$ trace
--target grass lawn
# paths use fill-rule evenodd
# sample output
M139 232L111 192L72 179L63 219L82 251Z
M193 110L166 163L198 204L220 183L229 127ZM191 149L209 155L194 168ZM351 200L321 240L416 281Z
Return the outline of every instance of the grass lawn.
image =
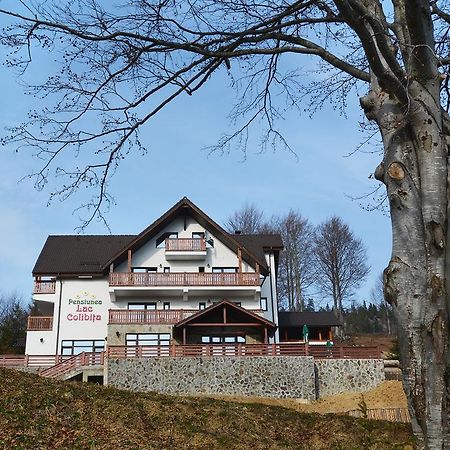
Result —
M327 414L303 413L281 407L254 403L238 403L202 398L133 393L95 385L48 380L38 376L0 368L0 448L9 449L187 449L241 449L245 450L272 449L344 450L359 449L412 449L413 441L410 425L351 418L344 416Z

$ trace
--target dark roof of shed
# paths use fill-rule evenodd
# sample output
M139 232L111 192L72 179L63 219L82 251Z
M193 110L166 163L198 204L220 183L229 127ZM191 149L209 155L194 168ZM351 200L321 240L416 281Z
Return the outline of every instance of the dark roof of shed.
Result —
M280 327L300 327L304 325L313 326L340 326L342 325L334 313L330 311L326 311L312 312L306 311L304 312L279 312L278 314Z
M232 234L233 238L237 241L244 247L253 254L258 257L258 260L265 261L264 250L270 249L281 250L283 247L282 237L278 234Z
M103 267L104 263L128 244L136 236L132 235L87 235L83 236L77 235L61 235L57 236L49 236L46 241L33 270L34 275L80 274L101 274L104 272Z

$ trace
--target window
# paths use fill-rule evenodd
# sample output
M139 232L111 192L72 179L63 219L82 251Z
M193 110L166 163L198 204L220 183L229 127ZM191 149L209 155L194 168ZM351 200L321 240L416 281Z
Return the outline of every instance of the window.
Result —
M247 341L246 340L245 336L202 336L202 343L207 344L215 344L232 343L236 343L243 344Z
M165 272L163 273L170 273L170 267L164 267L163 271Z
M267 299L268 298L262 297L260 299L260 308L262 311L266 311L268 310Z
M128 303L128 309L131 310L155 310L157 309L157 305L156 302L153 302L149 303Z
M156 240L156 247L159 248L164 248L165 246L165 239L170 238L170 239L174 239L178 238L178 232L166 232L159 236Z
M164 302L163 305L163 310L170 310L170 302Z
M132 269L131 269L133 273L155 273L157 272L157 268L155 267L132 267Z
M199 269L199 273L204 273L205 271L205 267L203 266L201 266L197 269Z
M79 354L83 352L94 352L96 353L104 351L105 341L103 340L62 340L61 353L64 356L70 356Z
M199 302L199 310L204 310L206 307L206 303L204 302Z
M169 346L170 342L171 335L168 333L141 333L137 334L126 334L126 346Z
M205 233L203 232L192 232L192 238L195 239L204 239L205 237Z
M236 267L213 267L212 270L213 273L236 273L238 272L238 268Z

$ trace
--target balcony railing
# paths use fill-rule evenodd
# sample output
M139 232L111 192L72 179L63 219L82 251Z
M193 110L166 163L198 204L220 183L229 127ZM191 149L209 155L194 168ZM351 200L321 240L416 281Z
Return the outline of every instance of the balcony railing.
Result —
M55 293L56 283L53 279L52 281L35 281L33 292L35 294L51 294Z
M200 310L109 310L109 324L174 324L190 316L199 311Z
M29 316L28 319L27 330L30 331L51 331L53 326L53 317L33 316Z
M164 310L143 310L109 309L109 324L174 324L198 312L198 309ZM250 311L257 314L262 314L261 310L252 309Z
M185 272L177 273L140 273L114 272L110 274L109 284L112 286L201 286L260 286L259 274L247 272L243 273L189 273Z
M167 238L165 241L165 248L166 252L175 251L189 251L194 252L199 251L206 252L206 240L203 238Z

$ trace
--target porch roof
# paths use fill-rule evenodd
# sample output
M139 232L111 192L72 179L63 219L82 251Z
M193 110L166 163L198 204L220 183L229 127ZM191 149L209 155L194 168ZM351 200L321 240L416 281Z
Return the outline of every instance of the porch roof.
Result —
M223 300L198 312L174 325L174 328L180 328L192 325L200 322L201 323L203 319L211 315L219 310L225 309L236 312L250 319L248 323L260 323L262 328L264 327L274 331L277 327L276 324L264 318L253 312L239 306L234 303L227 300ZM218 322L213 324L219 326L224 325L224 322ZM231 325L236 322L231 321L226 324ZM242 321L235 324L238 326L242 325Z

